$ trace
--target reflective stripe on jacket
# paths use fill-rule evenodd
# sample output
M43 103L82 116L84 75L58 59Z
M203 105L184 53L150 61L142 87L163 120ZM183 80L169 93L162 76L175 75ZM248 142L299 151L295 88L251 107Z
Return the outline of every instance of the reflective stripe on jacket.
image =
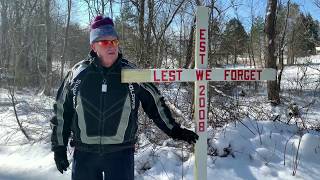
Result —
M67 75L58 91L55 106L54 104L55 116L51 119L52 129L52 150L54 151L61 148L65 150L71 133L75 144L75 148L83 151L105 153L120 150L134 146L136 136L139 104L141 104L148 117L151 118L160 129L170 136L173 126L179 126L172 117L169 109L165 104L164 99L156 87L151 83L121 83L121 69L125 69L136 68L133 64L124 59L120 55L116 62L109 68L105 68L100 65L95 53L91 52L90 58L76 64Z

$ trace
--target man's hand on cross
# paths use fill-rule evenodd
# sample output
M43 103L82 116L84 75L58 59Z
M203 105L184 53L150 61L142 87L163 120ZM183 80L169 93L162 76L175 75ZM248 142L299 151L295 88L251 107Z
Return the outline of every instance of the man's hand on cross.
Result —
M193 144L197 142L195 141L198 140L199 136L195 133L194 132L187 129L178 127L174 127L172 130L172 132L171 136L173 139L182 140L188 142L189 144Z

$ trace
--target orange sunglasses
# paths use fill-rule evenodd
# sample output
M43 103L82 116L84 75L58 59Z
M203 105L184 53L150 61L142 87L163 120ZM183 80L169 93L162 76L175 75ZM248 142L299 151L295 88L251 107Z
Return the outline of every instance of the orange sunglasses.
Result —
M104 47L108 47L110 45L114 47L119 45L119 40L115 39L116 40L101 40L97 42L100 46Z

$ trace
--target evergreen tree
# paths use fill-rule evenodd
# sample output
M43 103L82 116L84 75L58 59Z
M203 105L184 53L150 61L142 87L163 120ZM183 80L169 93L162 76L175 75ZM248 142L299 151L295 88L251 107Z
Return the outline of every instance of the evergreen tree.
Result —
M221 46L221 52L227 55L228 56L233 54L234 60L233 64L237 64L237 56L242 54L246 52L247 43L248 39L248 36L242 24L238 19L234 18L227 23L226 28L223 34Z
M258 57L258 58L261 63L262 58L264 43L264 21L263 17L259 16L258 17L254 19L250 32L249 36L250 38L250 47L252 50L252 54L254 57Z
M137 60L136 55L137 51L136 42L137 42L139 38L137 34L137 29L136 24L138 24L138 16L137 16L135 11L136 11L132 4L129 2L124 2L121 8L121 15L115 19L115 23L117 31L119 33L121 45L120 44L121 52L124 53L127 57L131 57L131 59L134 63Z
M315 48L317 40L319 39L318 24L317 22L313 20L312 16L309 13L305 16L301 16L303 17L302 22L303 25L305 29L304 36L304 43L305 41L303 48L307 54L310 54L314 55L315 53Z
M318 31L316 22L313 19L310 14L309 14L305 16L304 14L300 13L300 15L295 25L294 29L296 33L296 37L293 44L293 48L297 57L302 57L311 55L315 54L315 50L316 42L318 38Z
M297 22L299 18L300 14L300 12L299 5L295 3L290 3L285 6L280 4L278 7L277 12L277 22L276 33L280 35L276 37L276 41L278 48L278 52L283 51L279 48L283 48L284 52L284 54L287 54L287 60L288 64L292 64L294 63L294 59L296 55L295 45L297 38L297 34L300 34L297 29ZM284 41L285 42L281 42L283 37L281 37L285 34ZM285 25L287 21L287 26L288 27L284 27ZM285 32L284 31L285 28L286 28Z

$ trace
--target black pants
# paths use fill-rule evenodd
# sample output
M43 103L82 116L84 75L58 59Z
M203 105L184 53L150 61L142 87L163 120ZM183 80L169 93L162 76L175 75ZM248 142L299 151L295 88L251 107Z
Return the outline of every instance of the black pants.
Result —
M102 154L85 152L81 151L75 150L74 155L74 159L72 167L72 180L103 180L103 171L105 175L105 180L134 180L134 148L129 148L131 149L127 149L115 152Z

